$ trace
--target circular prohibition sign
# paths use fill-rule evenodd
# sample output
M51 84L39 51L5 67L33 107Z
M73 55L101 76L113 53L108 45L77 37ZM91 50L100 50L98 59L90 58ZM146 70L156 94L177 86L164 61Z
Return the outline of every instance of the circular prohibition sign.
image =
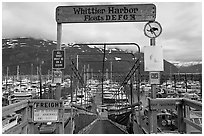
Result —
M153 22L149 22L146 24L145 24L144 28L144 32L145 36L149 37L150 38L154 38L158 37L161 33L162 32L162 28L160 24L161 23L159 23L155 21Z

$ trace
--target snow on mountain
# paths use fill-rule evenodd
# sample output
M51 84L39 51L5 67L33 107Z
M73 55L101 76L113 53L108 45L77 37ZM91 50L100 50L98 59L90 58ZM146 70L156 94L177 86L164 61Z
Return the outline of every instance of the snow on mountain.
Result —
M116 61L121 60L121 58L115 57L115 60L118 60Z
M202 61L192 61L188 62L174 61L168 61L178 67L186 67L199 64L202 64Z

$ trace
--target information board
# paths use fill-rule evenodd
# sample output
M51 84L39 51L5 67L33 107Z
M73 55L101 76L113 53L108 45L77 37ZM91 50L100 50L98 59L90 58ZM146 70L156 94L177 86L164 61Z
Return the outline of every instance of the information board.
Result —
M153 4L129 4L127 5L93 5L73 6L61 6L57 7L56 12L56 19L57 23L91 23L110 22L143 22L154 21L156 17L156 6Z
M54 122L58 121L58 110L57 109L53 110L40 110L34 109L34 117L33 121L38 122L53 122L54 120Z
M144 49L144 70L147 71L163 71L164 69L163 58L163 54L162 47L160 46L145 46Z

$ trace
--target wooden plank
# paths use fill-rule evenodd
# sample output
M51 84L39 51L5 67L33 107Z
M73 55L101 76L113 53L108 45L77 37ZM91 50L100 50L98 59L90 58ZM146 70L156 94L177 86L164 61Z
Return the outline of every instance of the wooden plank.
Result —
M37 102L63 102L63 100L59 100L51 99L30 99L29 101L30 103Z
M150 110L165 109L175 109L177 105L182 103L181 99L182 100L183 99L175 98L159 98L153 99L149 98L149 102Z
M186 118L184 118L184 122L197 129L201 131L202 133L202 126L195 123L194 123L188 119Z

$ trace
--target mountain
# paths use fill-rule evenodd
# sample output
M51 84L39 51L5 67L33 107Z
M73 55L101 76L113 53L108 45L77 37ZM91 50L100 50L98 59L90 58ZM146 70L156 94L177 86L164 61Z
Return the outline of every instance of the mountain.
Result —
M41 66L42 72L44 75L48 73L48 69L50 72L52 69L52 51L57 47L56 41L45 40L41 39L27 38L15 38L13 39L2 39L2 74L5 75L7 67L9 68L9 75L16 75L17 71L17 67L19 64L20 74L27 75L32 74L30 73L37 74L37 67ZM78 53L79 61L79 72L83 71L84 68L87 69L89 68L89 71L101 73L103 56L103 49L99 47L92 47L85 45L75 45L75 46L67 44L62 44L62 49L66 50L66 67L63 74L71 74L70 60L73 59L76 66L76 58ZM104 66L106 71L110 71L112 62L112 67L114 71L126 73L130 70L134 62L131 54L125 51L115 48L113 49L108 49L105 51L112 54L107 54L105 58L106 62ZM164 67L165 71L161 72L164 74L177 73L179 69L177 67L165 60L164 61ZM144 53L134 54L136 58L141 57L141 73L144 74L144 73L148 74L148 72L144 72Z
M182 73L202 73L202 64L195 64L197 65L183 66L179 67L179 71Z

